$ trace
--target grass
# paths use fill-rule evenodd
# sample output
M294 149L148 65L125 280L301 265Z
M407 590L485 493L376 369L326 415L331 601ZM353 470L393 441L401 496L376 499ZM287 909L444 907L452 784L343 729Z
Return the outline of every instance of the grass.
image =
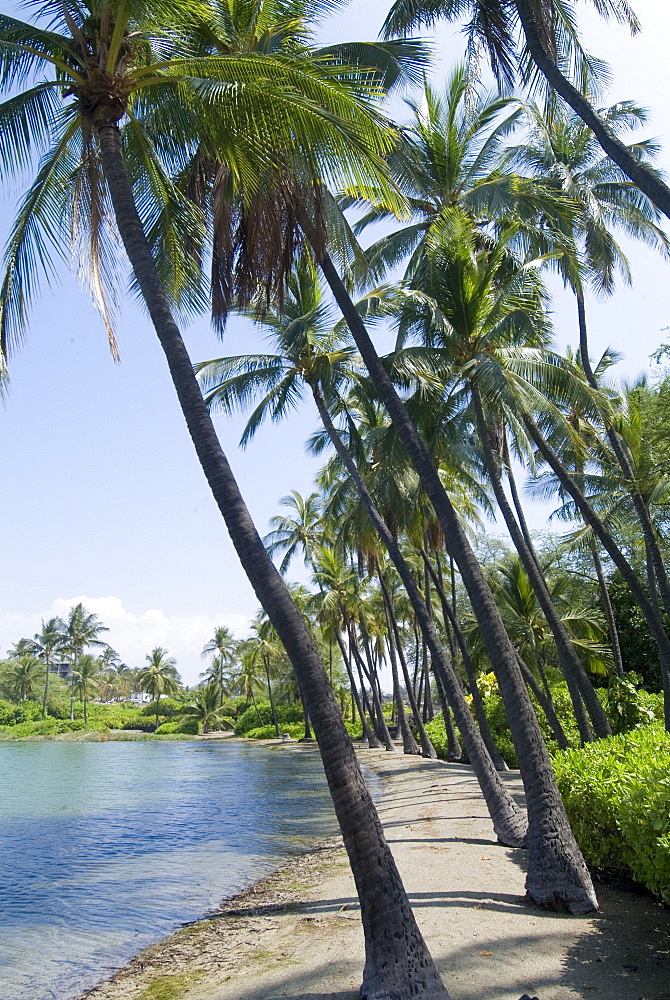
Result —
M163 975L152 980L136 1000L180 1000L203 973L197 970L188 975L183 974Z

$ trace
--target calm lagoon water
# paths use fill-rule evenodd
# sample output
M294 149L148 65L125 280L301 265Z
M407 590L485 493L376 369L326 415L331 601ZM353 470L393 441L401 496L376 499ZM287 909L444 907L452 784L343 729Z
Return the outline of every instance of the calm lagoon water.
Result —
M217 906L221 900L252 883L314 838L334 833L336 826L318 752L290 753L223 740L219 742L75 743L0 743L0 1000L62 1000L106 977L142 948Z

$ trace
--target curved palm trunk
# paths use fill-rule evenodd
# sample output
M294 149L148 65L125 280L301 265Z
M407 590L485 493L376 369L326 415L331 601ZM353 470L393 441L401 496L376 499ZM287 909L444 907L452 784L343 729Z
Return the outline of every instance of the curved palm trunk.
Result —
M355 642L353 649L361 677L365 676L370 686L372 701L371 718L376 721L375 730L386 751L395 752L396 748L389 733L384 714L374 670L371 664L367 666Z
M660 615L636 574L617 545L613 537L593 509L576 482L562 464L530 415L524 413L523 418L524 424L542 456L553 471L566 492L572 497L585 522L589 525L627 584L643 615L658 649L663 684L665 727L670 732L670 639L666 633Z
M591 541L590 548L598 583L603 607L608 625L608 630L613 656L615 671L618 676L623 676L624 672L623 660L616 621L607 583L595 542Z
M549 690L543 691L530 669L517 652L517 659L523 677L527 685L534 695L543 711L557 743L560 749L567 749L570 745L555 711L553 701Z
M636 481L634 470L629 460L625 442L614 427L605 418L603 422L607 436L622 473L626 487L631 498L644 541L647 562L651 567L660 592L666 615L670 616L670 585L647 505ZM576 295L577 300L580 341L580 355L584 372L590 386L597 391L599 387L590 362L586 321L585 303L582 291L578 289Z
M345 645L339 633L340 632L336 632L338 642L349 680L352 699L352 703L358 712L362 727L363 735L367 742L369 749L377 749L382 747L382 744L370 727L356 685L350 659L347 653ZM356 720L352 710L352 721Z
M123 159L116 114L112 120L97 121L101 158L120 234L167 361L187 426L204 472L242 564L258 598L281 639L301 685L319 745L326 776L359 895L365 940L366 957L361 993L364 1000L391 1000L408 995L426 1000L447 1000L448 995L416 922L345 726L313 639L254 526L219 442L201 393L186 348L172 316L134 202L132 188Z
M445 627L450 624L464 664L476 719L482 738L497 771L505 771L509 770L496 745L489 727L482 698L478 687L475 669L453 609L447 599L444 591L443 582L439 575L440 569L439 555L437 559L438 575L434 570L426 552L422 550L422 556L429 570L441 604L445 623Z
M491 443L489 430L478 385L471 381L470 386L476 417L476 422L488 474L497 503L534 592L553 635L561 668L568 685L581 737L583 743L591 741L592 735L582 707L580 695L584 698L597 735L602 738L612 735L612 730L603 708L575 650L569 635L555 608L533 547L527 541L517 522L504 491L499 467Z
M325 254L320 262L324 276L347 323L377 392L390 417L438 517L447 545L457 564L477 618L508 714L527 798L529 825L529 868L526 884L528 896L540 905L562 907L574 913L586 913L598 907L591 879L573 835L555 779L546 747L517 663L515 653L485 578L426 447L379 359L364 323L329 257Z
M396 752L396 748L390 735L384 714L383 709L381 685L376 667L370 648L369 637L364 623L361 617L360 626L368 667L366 674L370 682L375 710L378 720L379 731L386 750L392 752Z
M670 218L670 189L652 169L635 156L600 117L586 98L562 74L555 61L546 50L541 40L533 13L532 0L514 0L525 36L527 45L532 58L551 86L593 132L605 152L624 172L637 187L647 195L663 214Z
M387 624L387 643L392 674L394 698L398 720L398 728L403 744L403 753L411 755L420 755L421 752L412 733L407 721L402 695L400 688L393 626L386 593L382 588ZM381 577L381 569L377 566L378 577Z
M447 760L451 762L460 762L464 760L463 753L452 718L445 686L442 681L442 677L438 670L434 668L434 673L440 701L447 742Z
M434 625L410 568L403 557L399 547L377 509L372 498L336 429L320 392L313 388L315 401L323 424L338 454L364 503L370 519L384 544L406 590L421 629L429 646L433 663L438 669L444 667L443 683L452 700L452 705L466 750L486 802L496 834L501 842L509 846L520 846L525 843L527 828L525 819L500 778L488 753L463 696L458 680L441 644ZM396 647L403 671L408 697L412 705L413 692L388 591L380 572L379 579L386 608L391 610L389 618L393 627Z

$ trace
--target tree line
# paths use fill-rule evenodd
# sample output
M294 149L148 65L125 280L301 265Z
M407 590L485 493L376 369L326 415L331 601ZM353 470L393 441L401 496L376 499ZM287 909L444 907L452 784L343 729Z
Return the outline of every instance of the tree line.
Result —
M423 2L396 0L380 41L317 46L315 24L341 4L280 0L169 4L70 0L65 6L47 2L32 23L0 17L0 79L12 92L3 105L1 166L5 177L41 159L10 234L0 297L0 336L6 353L23 330L38 272L74 241L115 352L116 236L120 238L163 351L202 468L257 597L294 669L298 690L317 739L359 894L366 945L364 997L447 996L418 928L352 749L320 645L254 526L218 438L208 409L255 402L247 438L267 415L276 420L308 389L324 428L313 444L336 452L323 475L338 531L322 540L311 564L320 596L339 616L333 635L371 729L392 750L373 668L377 654L361 617L353 627L338 581L349 572L375 577L386 620L389 661L401 673L423 753L432 753L420 727L432 684L452 713L503 843L528 845L527 894L537 904L583 914L597 907L591 879L569 826L531 696L550 714L551 704L538 664L520 645L500 608L505 576L489 579L470 540L477 509L498 509L517 552L506 582L525 586L550 634L550 657L565 679L581 742L608 737L613 728L589 672L607 644L617 673L626 668L616 642L607 575L613 566L639 612L657 653L667 720L670 724L670 595L663 540L664 487L645 466L648 446L634 407L645 391L614 391L605 376L614 354L592 363L588 345L587 291L612 292L617 269L628 277L628 265L614 235L619 229L668 252L661 216L670 214L670 191L653 164L654 144L628 135L645 117L633 101L598 110L593 105L603 65L583 50L570 4L491 0ZM565 515L583 522L572 541L588 552L599 586L607 633L585 615L566 615L525 520L513 459L524 461L542 488L558 495ZM408 126L388 121L380 102L392 89L420 82L429 63L425 44L405 34L442 17L469 17L469 62L453 72L443 91L427 87ZM529 806L523 815L500 780L494 749L464 696L478 700L463 623L463 604L497 680ZM231 311L252 312L273 331L278 354L215 360L193 367L180 332L180 319L209 307L220 331ZM544 277L552 269L574 293L578 352L563 357L553 348ZM400 598L409 603L421 651L415 706L396 610ZM395 350L380 358L369 331L382 320L397 332ZM489 97L477 83L477 58L487 52L500 89ZM368 224L384 219L397 228L364 250L358 239ZM598 0L598 11L639 27L627 3ZM641 540L643 558L637 562L628 543L631 529ZM402 697L395 700L406 751L414 750L400 719ZM355 226L345 211L360 209Z

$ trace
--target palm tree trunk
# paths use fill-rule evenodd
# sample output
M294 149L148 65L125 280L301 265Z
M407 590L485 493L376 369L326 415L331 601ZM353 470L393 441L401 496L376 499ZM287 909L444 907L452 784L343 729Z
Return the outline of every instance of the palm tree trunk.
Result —
M474 381L470 385L476 417L476 423L488 474L497 503L539 604L553 635L561 669L567 682L574 708L582 743L591 742L592 736L581 702L580 693L585 700L598 737L612 736L612 730L603 708L575 650L569 635L555 608L534 550L527 542L518 524L505 494L498 463L494 454L479 387Z
M598 582L603 607L608 625L608 630L613 657L615 671L618 676L624 676L624 667L617 626L607 584L595 541L591 540L590 549Z
M517 658L522 674L527 685L534 695L543 711L557 743L560 749L567 749L570 745L556 713L550 690L543 691L530 669L517 652Z
M216 434L187 352L171 312L135 206L132 187L125 167L117 118L96 122L102 163L119 232L162 347L196 452L243 566L259 600L280 637L300 682L318 742L331 795L358 891L365 941L366 957L361 994L371 1000L390 1000L409 995L426 1000L447 1000L448 995L418 927L330 685L313 640L282 579L268 555L252 521Z
M374 749L381 748L382 744L370 727L357 689L353 672L351 665L350 658L347 653L345 645L338 631L336 631L337 639L348 676L349 680L352 699L352 722L354 717L353 708L354 703L358 712L362 727L363 735L367 742L369 749Z
M376 721L375 730L386 751L395 752L396 750L387 727L377 686L375 682L374 670L371 663L369 671L358 647L355 638L353 622L349 621L349 626L351 637L351 647L358 666L362 687L364 675L369 684L372 700L371 718ZM364 628L361 621L361 628Z
M447 744L447 760L451 762L460 762L464 760L463 752L458 738L451 714L446 690L439 672L434 670L436 683L441 706Z
M529 869L525 886L530 898L540 905L562 907L571 912L589 912L598 907L591 879L573 835L555 779L546 747L517 663L515 653L486 580L426 447L379 359L363 321L327 253L319 260L322 271L349 328L377 392L390 417L438 517L449 551L453 554L477 618L508 714L527 798L529 822Z
M456 619L453 608L447 600L442 581L431 565L428 555L423 549L422 556L428 567L441 604L446 627L450 624L464 664L476 719L483 740L494 765L497 771L505 771L509 770L496 745L489 727L482 698L477 684L476 673L464 637ZM437 562L439 574L440 568L439 555Z
M374 504L373 499L363 481L357 467L346 448L332 421L329 411L319 390L313 387L314 396L321 420L340 459L344 465L365 505L368 515L384 544L405 588L422 631L430 650L433 665L437 669L443 669L443 683L450 699L467 753L483 794L499 841L509 846L519 846L525 842L527 830L525 819L499 777L469 710L455 674L437 634L434 624L410 568L404 558L397 543ZM408 696L416 722L414 695L390 598L382 574L379 572L379 582L394 633L396 649L400 660ZM418 720L418 730L424 751L428 749L422 740L429 740Z
M398 728L403 744L403 753L411 755L420 755L421 752L408 725L399 682L397 661L391 614L388 604L386 591L382 589L387 622L387 642L392 674L394 698L398 719ZM381 567L377 566L378 577L381 577Z
M613 537L593 509L576 482L560 461L533 419L529 414L523 414L523 421L531 437L544 459L554 472L565 491L572 497L584 520L592 529L624 579L641 611L657 645L663 685L665 728L670 732L670 640L665 631L661 617L636 574L617 545Z
M527 46L532 58L551 86L593 132L606 153L624 172L637 187L647 195L663 214L670 218L670 189L652 169L635 155L600 117L582 93L568 81L544 47L539 34L531 0L514 0L525 36Z

